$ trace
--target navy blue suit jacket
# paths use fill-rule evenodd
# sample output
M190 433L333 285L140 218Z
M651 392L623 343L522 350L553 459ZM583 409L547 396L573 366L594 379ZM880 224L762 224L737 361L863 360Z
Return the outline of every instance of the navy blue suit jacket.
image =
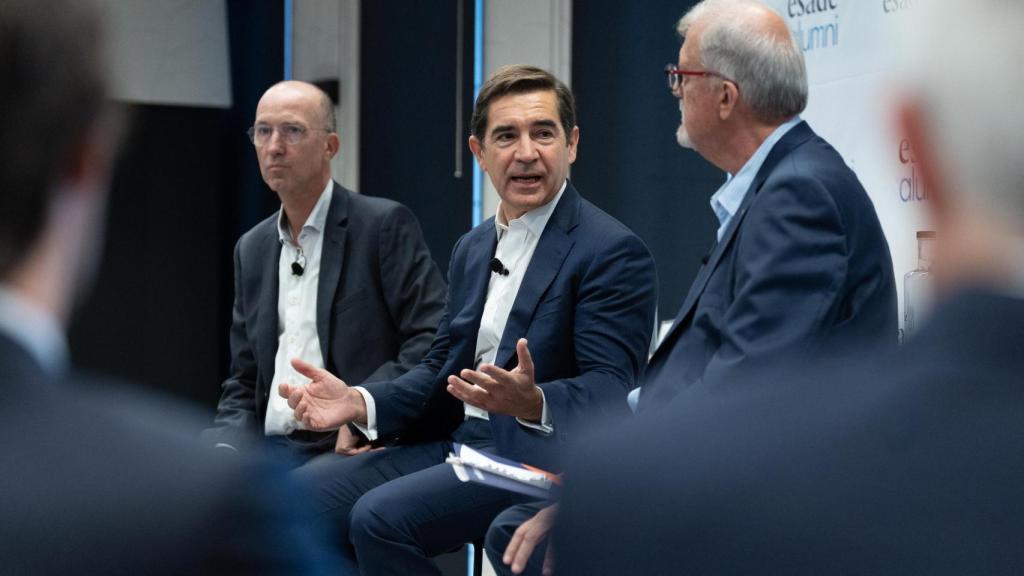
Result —
M587 456L569 467L558 532L555 542L561 574L1024 574L1024 496L1024 300L969 290L936 310L933 320L897 352L849 358L815 367L803 364L727 387L695 388L681 393L673 410L647 415L575 452ZM637 444L636 437L655 438L657 442Z
M651 359L641 393L640 409L663 404L687 387L702 382L720 381L749 360L769 357L789 348L801 347L807 352L819 352L866 339L895 345L897 336L897 300L890 252L872 203L858 180L837 152L803 121L790 130L771 150L732 220L690 288L672 328Z
M548 437L521 426L513 417L491 413L490 420L498 451L508 457L557 469L557 448L586 421L610 414L626 414L625 394L636 385L646 362L656 306L656 274L653 259L645 245L630 230L579 196L570 182L552 214L536 248L508 318L494 364L509 370L517 365L515 345L519 338L527 337L535 367L535 380L544 392L556 432ZM497 241L493 217L464 235L455 245L450 262L448 305L430 351L419 365L395 381L365 384L376 404L379 435L385 439L399 437L404 441L447 438L463 419L463 404L446 391L447 377L474 366L477 337L491 273L489 263L494 255Z

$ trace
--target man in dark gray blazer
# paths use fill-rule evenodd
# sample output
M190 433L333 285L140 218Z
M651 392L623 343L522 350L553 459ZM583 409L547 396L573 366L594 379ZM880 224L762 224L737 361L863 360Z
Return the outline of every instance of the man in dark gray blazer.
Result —
M43 4L30 0L6 0L0 4L0 106L7 116L0 136L0 306L0 572L7 574L276 574L327 573L334 564L310 517L300 514L302 494L289 489L282 470L272 476L264 466L236 458L224 459L194 438L204 418L188 417L182 408L106 382L74 375L69 367L65 330L75 298L96 270L107 194L106 183L114 136L105 102L105 62L100 56L100 18L88 1L56 0Z
M642 574L1021 574L1024 570L1024 496L1024 241L1024 139L1023 77L1002 74L1006 63L1024 58L1024 4L1002 0L980 0L969 3L939 0L916 6L909 37L923 40L895 47L894 54L916 54L903 85L891 90L906 97L900 108L902 133L914 152L917 174L927 183L930 200L922 205L939 236L933 270L938 300L930 319L897 353L857 354L819 366L799 365L714 391L694 389L680 393L675 407L579 449L579 454L607 454L572 465L555 539L559 575ZM661 439L661 445L634 442L640 435ZM951 33L978 41L950 42ZM978 91L998 77L997 88ZM621 491L623 485L640 486L639 490Z
M282 200L282 209L243 235L234 250L235 298L231 332L232 374L224 383L216 421L220 427L208 432L217 444L235 447L254 441L271 446L297 463L333 449L338 434L311 432L294 419L287 403L274 392L279 383L300 384L305 380L291 364L295 361L326 369L354 383L393 380L417 364L430 345L444 307L445 283L425 244L417 220L407 208L395 202L353 193L332 181L329 162L339 149L332 104L325 93L305 82L287 81L271 87L259 101L255 124L250 131L264 179Z

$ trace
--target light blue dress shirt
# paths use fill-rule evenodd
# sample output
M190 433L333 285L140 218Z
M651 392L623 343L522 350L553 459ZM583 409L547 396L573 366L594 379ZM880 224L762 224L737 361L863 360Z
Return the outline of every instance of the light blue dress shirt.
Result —
M717 233L717 238L720 242L730 221L734 217L761 167L772 149L783 136L801 121L800 116L796 116L775 129L762 143L755 152L735 175L727 174L726 182L713 194L710 200L711 207L720 223Z

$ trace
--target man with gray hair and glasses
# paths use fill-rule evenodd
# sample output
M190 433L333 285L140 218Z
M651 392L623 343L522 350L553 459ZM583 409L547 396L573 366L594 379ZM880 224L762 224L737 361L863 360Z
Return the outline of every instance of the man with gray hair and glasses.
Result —
M676 25L683 42L676 63L665 67L669 89L679 100L681 119L676 138L681 146L693 149L729 176L709 202L720 223L713 245L669 331L649 362L640 392L638 413L675 412L674 399L687 389L728 385L744 367L795 349L811 357L825 355L854 344L895 345L897 334L897 301L891 256L874 207L855 174L847 167L840 155L799 117L808 100L808 85L804 58L781 16L756 0L705 0L688 11ZM555 517L552 507L523 522L540 506L528 504L510 508L495 520L488 534L487 552L500 571L539 573L544 569L543 540Z
M611 456L567 468L578 481L563 499L556 537L560 574L1021 574L1024 570L1024 517L1022 441L1024 430L1024 144L1024 76L1004 73L1008 63L1024 60L1024 6L1018 0L979 0L969 3L937 0L916 5L904 38L913 41L894 53L913 55L898 89L901 136L909 141L930 196L924 208L938 234L934 266L938 300L929 322L897 353L852 356L817 367L802 365L712 394L681 392L678 409L594 444ZM655 456L656 445L638 447L634 439L640 432L672 446L672 457ZM644 489L622 493L623 481Z
M808 100L808 85L804 58L781 16L756 0L704 0L685 14L676 27L683 41L676 64L665 68L670 90L679 100L681 120L676 137L681 146L693 149L729 176L709 202L720 223L714 243L668 333L651 359L640 396L639 410L665 405L681 391L694 385L727 382L734 371L751 361L772 356L783 350L798 348L813 357L859 342L895 345L897 334L897 300L890 252L871 200L841 156L799 117Z

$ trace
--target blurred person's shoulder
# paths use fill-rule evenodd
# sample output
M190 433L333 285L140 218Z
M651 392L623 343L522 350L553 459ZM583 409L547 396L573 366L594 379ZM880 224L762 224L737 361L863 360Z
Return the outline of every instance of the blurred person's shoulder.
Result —
M296 496L282 467L203 444L197 439L208 418L185 402L145 391L124 382L88 375L77 375L61 383L38 382L18 412L3 423L3 469L18 471L0 479L0 508L8 519L0 547L17 568L29 572L71 571L81 573L310 573L319 565L330 564L320 527L310 521L302 498Z

